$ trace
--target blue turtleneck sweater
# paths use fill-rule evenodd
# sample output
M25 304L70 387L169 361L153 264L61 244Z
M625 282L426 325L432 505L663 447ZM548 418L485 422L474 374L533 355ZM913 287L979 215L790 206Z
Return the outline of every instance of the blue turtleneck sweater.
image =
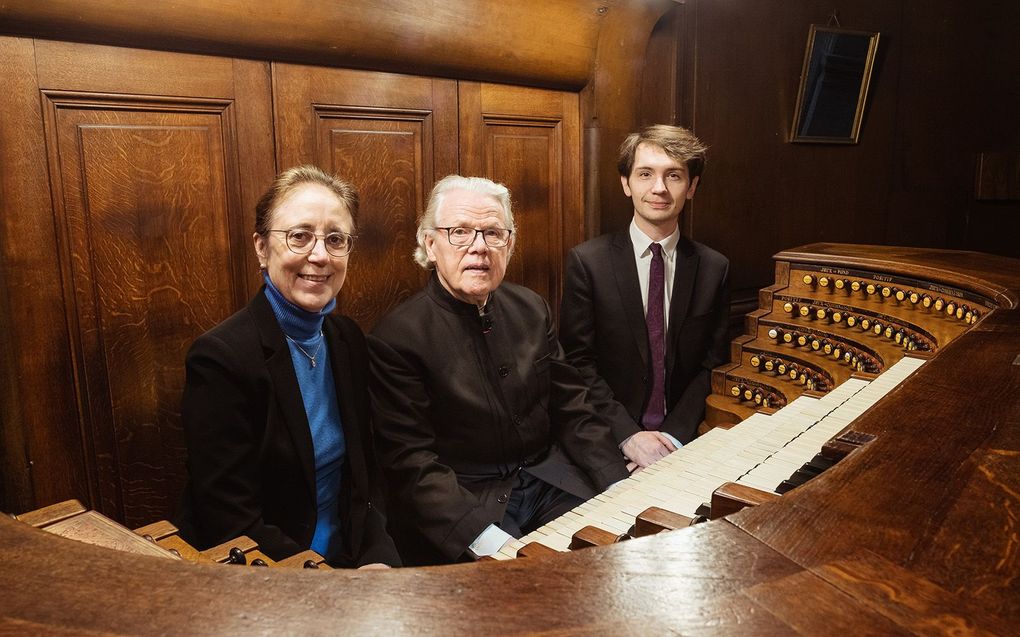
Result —
M317 521L310 548L328 559L334 557L340 550L342 541L339 504L341 470L346 451L346 447L333 373L322 331L323 320L336 306L335 298L318 313L309 312L289 302L273 284L265 273L265 293L282 330L286 335L310 430L314 449L317 504ZM317 362L313 368L309 355Z

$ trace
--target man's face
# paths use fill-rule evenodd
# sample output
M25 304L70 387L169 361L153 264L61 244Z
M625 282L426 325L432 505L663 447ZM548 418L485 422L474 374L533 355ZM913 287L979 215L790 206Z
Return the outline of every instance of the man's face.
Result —
M514 238L512 234L508 246L494 248L487 245L481 234L476 233L470 246L455 246L450 243L447 230L436 230L425 235L425 246L428 259L434 263L441 283L457 299L480 306L484 304L489 294L500 285L503 279ZM507 229L504 213L498 200L491 196L467 190L457 189L445 193L441 207L436 214L435 227L462 227L481 230L493 228Z
M637 146L634 163L630 175L621 179L625 194L633 200L635 220L639 228L652 238L663 238L672 233L686 201L693 198L699 178L690 179L686 165L668 155L661 147L652 144L642 143Z

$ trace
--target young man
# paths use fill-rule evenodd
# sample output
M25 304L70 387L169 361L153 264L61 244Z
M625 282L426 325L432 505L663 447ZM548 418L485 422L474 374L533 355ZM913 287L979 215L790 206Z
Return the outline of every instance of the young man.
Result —
M561 312L561 341L567 356L591 386L591 397L609 424L631 468L646 467L693 439L704 414L704 402L710 391L710 370L726 361L726 332L728 316L728 260L716 251L681 236L678 221L686 201L694 198L705 163L705 146L689 131L680 127L656 125L630 135L621 146L618 165L624 193L633 200L634 215L627 229L598 237L574 248L568 258Z

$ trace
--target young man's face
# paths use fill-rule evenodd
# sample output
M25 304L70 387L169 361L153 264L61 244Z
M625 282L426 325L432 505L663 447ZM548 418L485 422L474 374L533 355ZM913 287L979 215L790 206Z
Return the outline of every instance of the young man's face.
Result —
M690 179L686 165L668 155L661 147L643 142L636 148L635 159L630 175L621 179L624 193L633 200L636 223L641 230L653 238L660 238L670 235L677 225L677 221L686 201L693 198L699 178Z

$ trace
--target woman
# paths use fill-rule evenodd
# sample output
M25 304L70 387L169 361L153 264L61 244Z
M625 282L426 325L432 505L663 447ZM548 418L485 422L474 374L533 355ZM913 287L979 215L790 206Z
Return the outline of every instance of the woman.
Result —
M371 445L367 388L367 357L363 333L350 318L331 314L344 281L354 235L358 196L352 186L311 166L300 166L281 173L257 203L253 241L266 284L247 306L196 340L187 355L182 414L188 449L189 480L177 522L185 539L203 548L246 534L270 557L278 560L311 547L334 566L399 565L397 553L385 529L381 490Z

